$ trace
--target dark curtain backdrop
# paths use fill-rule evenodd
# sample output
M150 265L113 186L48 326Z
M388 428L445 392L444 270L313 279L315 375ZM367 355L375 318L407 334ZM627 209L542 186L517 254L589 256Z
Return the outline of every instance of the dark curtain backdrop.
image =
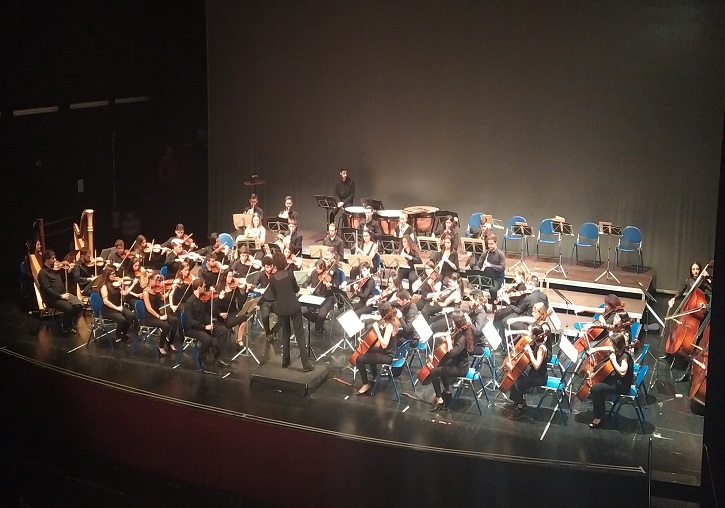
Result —
M324 230L324 217L312 195L332 193L340 166L348 167L357 186L356 201L366 196L382 200L386 208L395 209L421 204L458 211L464 227L471 212L484 211L505 220L521 213L536 230L542 219L559 214L577 226L586 221L610 220L616 225L636 225L643 231L645 264L657 269L657 289L677 289L692 259L709 260L713 254L723 118L723 85L725 74L724 10L721 2L445 2L233 1L207 0L209 116L209 230L232 230L231 215L244 207L250 189L242 184L254 172L270 182L261 188L264 210L277 214L287 193L294 195L304 229ZM564 243L565 256L571 251L572 238Z

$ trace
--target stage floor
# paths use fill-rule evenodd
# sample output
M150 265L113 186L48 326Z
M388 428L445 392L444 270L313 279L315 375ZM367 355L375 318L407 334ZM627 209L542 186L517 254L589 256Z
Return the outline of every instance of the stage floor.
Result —
M687 393L689 384L674 381L683 371L676 368L670 371L668 362L658 361L659 338L656 332L643 332L640 338L653 346L645 363L649 365L645 434L641 433L633 408L625 405L618 420L608 422L603 429L589 429L592 411L590 402L576 402L567 425L556 414L547 430L552 411L549 397L539 415L531 409L524 421L511 421L504 397L491 393L493 405L487 406L482 398L483 415L479 415L470 393L465 393L449 412L431 413L432 386L412 388L404 372L400 379L401 401L396 402L392 387L385 381L375 396L354 396L359 382L348 367L349 350L339 350L317 361L318 369L327 368L327 377L318 388L305 397L296 392L249 382L259 367L252 357L241 356L216 374L196 373L191 356L185 353L180 367L174 369L175 359L170 356L156 360L154 341L143 343L132 357L130 347L118 344L113 348L103 339L69 353L86 342L92 317L87 313L78 336L58 337L47 325L28 334L33 329L31 319L14 308L7 308L3 313L2 353L38 365L141 394L253 421L308 429L337 438L366 441L435 452L472 455L505 461L546 463L567 468L586 468L628 472L647 471L650 439L652 444L651 478L656 481L686 485L699 485L703 419L691 411ZM278 360L281 351L279 345L267 343L258 326L252 330L251 349L263 364ZM337 325L335 338L313 336L312 345L318 356L340 338L341 329ZM228 361L239 351L235 344L225 344L222 356ZM658 302L653 309L663 315L667 295L656 295ZM529 405L537 403L539 395L528 396ZM292 368L299 368L299 362L294 362Z

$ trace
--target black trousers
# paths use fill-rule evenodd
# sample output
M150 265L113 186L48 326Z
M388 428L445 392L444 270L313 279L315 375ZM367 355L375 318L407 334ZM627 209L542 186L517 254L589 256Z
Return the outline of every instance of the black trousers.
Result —
M290 346L291 336L293 329L300 353L300 357L303 368L309 367L310 363L306 340L306 336L303 327L302 314L301 310L290 316L279 316L280 321L283 334L282 340L283 348L283 367L289 366L291 362L290 355Z
M70 295L69 300L60 299L52 301L46 302L46 306L57 310L63 313L62 325L64 329L67 329L74 325L80 317L83 311L83 306L80 300L75 295Z
M365 354L358 356L356 360L356 365L360 372L361 378L363 384L368 384L368 379L366 366L369 365L373 379L377 377L377 364L391 364L393 357L389 354L380 349L376 350L372 350Z
M270 321L270 314L274 312L274 302L259 300L258 307L263 327L267 335L271 334Z
M601 382L592 386L590 390L589 398L593 403L593 408L594 418L604 418L605 414L606 399L608 396L622 392L621 382L615 378L608 377Z
M428 379L430 379L437 397L442 397L441 383L446 393L450 392L450 380L460 377L465 376L467 372L467 367L465 366L459 367L452 364L448 364L436 367L431 370Z
M227 335L227 330L222 326L215 326L212 333L202 330L193 329L185 331L186 335L199 341L201 345L199 351L199 355L202 365L209 350L211 348L216 361L220 354L220 341Z
M334 307L335 303L335 297L328 297L319 308L307 307L302 313L304 317L310 321L315 323L316 330L319 331L323 329L325 320Z
M130 309L123 307L121 312L104 305L101 311L102 318L116 322L115 338L117 339L125 336L136 319L135 315Z
M532 376L527 372L524 373L518 377L510 391L510 396L511 400L518 404L524 404L524 394L532 388L545 385L547 380L546 373L546 366L542 366L543 377L541 374Z
M144 319L144 325L159 328L160 332L158 347L164 349L170 344L173 345L174 343L178 326L178 318L172 314L168 314L167 320L163 320L149 314L147 314Z

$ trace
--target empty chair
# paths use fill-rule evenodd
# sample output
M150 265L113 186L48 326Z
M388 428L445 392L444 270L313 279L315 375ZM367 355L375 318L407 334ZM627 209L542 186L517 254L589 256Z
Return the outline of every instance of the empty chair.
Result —
M643 268L642 242L642 235L640 230L634 226L626 226L623 230L617 246L615 248L615 264L619 267L619 252L635 252L638 254L638 258L636 268L636 274L642 265Z
M514 225L517 223L525 223L526 219L522 216L512 216L507 223L506 229L503 237L504 241L503 244L504 248L503 249L505 253L507 250L507 240L517 240L523 242L521 246L521 250L524 250L524 244L527 256L529 251L528 246L528 242L527 237L514 233Z
M544 219L540 224L536 242L536 248L537 260L539 257L539 243L557 246L561 241L561 237L559 233L554 232L553 225L553 220L549 218L550 219Z
M579 247L587 247L595 249L593 267L596 267L598 258L601 264L601 255L599 241L599 227L593 222L586 222L580 226L577 237L572 249L571 264L573 264L575 253L577 262L578 262L578 251Z

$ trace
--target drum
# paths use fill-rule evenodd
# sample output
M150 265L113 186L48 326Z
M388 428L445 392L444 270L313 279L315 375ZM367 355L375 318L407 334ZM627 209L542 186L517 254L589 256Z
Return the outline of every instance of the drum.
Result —
M348 227L352 228L357 229L364 220L365 216L365 208L361 206L349 206L344 208L345 214L346 214Z
M412 206L403 209L409 216L414 218L414 224L416 232L420 234L431 234L434 223L434 214L440 209L430 206Z
M392 235L394 230L399 225L401 212L400 210L380 210L376 212L376 214L381 230L384 235Z

